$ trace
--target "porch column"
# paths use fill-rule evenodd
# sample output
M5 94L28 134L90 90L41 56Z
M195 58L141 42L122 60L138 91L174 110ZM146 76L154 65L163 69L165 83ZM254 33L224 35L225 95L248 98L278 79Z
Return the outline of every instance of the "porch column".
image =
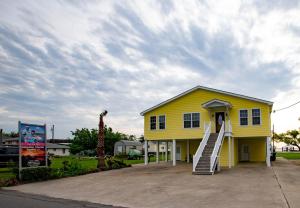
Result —
M173 146L172 150L173 148L172 153L173 157L172 155L173 162L173 166L176 166L176 141L177 140L173 139Z
M232 138L232 161L231 159L232 163L233 168L235 166L234 157L235 148L234 143L234 138Z
M232 157L231 148L231 138L229 135L228 140L228 167L231 168L231 155Z
M156 163L159 163L159 141L157 141L156 144Z
M144 164L147 165L148 165L148 142L149 141L145 140L144 145Z
M189 140L187 140L187 163L191 162L190 161L190 151L189 153L190 147Z
M165 161L168 162L168 141L166 141L165 146L166 150L165 148Z
M267 147L266 152L266 161L267 167L271 167L270 157L271 153L271 139L272 138L268 137L266 139L266 149Z

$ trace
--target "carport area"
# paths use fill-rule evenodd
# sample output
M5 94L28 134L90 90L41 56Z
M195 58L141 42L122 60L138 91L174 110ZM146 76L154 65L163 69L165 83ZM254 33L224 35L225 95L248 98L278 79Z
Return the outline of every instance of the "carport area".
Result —
M191 174L191 164L178 162L176 167L170 163L150 164L148 166L138 165L128 168L103 172L80 176L29 184L8 188L9 189L28 193L39 194L53 197L85 201L127 207L224 207L288 207L285 198L275 176L272 168L266 167L265 163L256 163L240 164L236 168L228 169L222 169L222 172L211 176Z

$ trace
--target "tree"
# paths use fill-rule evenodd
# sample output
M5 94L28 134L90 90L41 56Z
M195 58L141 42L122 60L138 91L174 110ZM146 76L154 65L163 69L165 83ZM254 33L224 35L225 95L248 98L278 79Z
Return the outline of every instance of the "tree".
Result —
M300 152L300 132L297 130L290 130L285 133L279 134L274 134L274 138L276 141L280 141L286 143L288 145L292 145L297 147Z
M74 137L71 143L70 147L70 151L72 154L76 154L83 151L94 151L96 156L96 150L98 139L97 141L98 130L96 129L92 129L90 130L86 128L81 128L83 129L76 129L72 134ZM113 132L112 128L106 126L104 127L105 143L105 154L108 155L113 155L114 153L114 143L120 140L128 140L128 136L125 134L118 132Z
M284 140L283 141L287 144L289 144L297 147L300 152L300 132L297 130L290 130L289 132L288 130L284 137Z
M144 143L145 139L144 141L144 135L141 135L138 139L139 142Z
M3 132L3 135L9 137L13 138L18 137L19 137L19 134L17 132L11 131L12 132L8 133Z

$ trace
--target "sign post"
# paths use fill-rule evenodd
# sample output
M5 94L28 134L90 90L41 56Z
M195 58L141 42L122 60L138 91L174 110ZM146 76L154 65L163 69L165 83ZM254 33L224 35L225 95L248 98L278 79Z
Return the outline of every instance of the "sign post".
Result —
M18 127L19 131L19 175L20 181L22 178L21 172L23 168L41 167L46 167L48 166L47 157L47 149L46 128L46 124L42 125L23 123L19 121Z

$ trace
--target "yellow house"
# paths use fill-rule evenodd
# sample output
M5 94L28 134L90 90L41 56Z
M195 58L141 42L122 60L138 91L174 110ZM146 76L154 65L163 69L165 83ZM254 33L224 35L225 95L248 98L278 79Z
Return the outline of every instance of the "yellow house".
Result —
M172 146L170 157L175 167L177 161L182 161L193 162L193 174L212 174L221 166L230 168L235 166L240 162L266 162L267 166L270 166L270 150L271 120L272 102L239 94L224 91L201 86L198 86L171 98L140 113L144 118L145 158L145 164L148 164L148 141L156 141L158 147L161 142ZM167 155L166 162L169 159ZM158 161L158 153L157 154L157 163Z

